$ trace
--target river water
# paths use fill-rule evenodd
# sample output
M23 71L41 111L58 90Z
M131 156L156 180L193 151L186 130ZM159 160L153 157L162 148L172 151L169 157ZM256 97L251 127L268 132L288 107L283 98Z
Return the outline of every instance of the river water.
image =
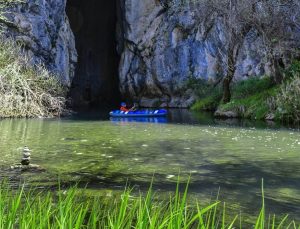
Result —
M183 183L191 176L190 193L206 203L220 193L220 199L225 201L233 208L246 214L258 213L261 205L261 184L263 178L267 205L271 212L279 214L287 213L300 220L300 131L296 128L283 127L276 123L255 122L235 120L215 120L208 114L195 114L182 110L172 110L168 118L150 119L109 119L107 112L87 112L60 119L8 119L0 120L0 162L1 172L0 177L8 179L12 184L26 181L34 185L46 187L56 184L58 180L65 184L80 183L92 192L113 192L121 189L127 184L146 190L153 177L155 190L161 193L174 191L178 173ZM26 172L13 171L9 169L10 165L20 161L22 148L26 145L32 150L32 162L41 166L44 171Z

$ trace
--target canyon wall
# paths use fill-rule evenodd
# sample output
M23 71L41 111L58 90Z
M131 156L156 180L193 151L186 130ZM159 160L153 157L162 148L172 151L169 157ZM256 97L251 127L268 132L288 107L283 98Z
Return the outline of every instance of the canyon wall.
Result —
M226 73L227 56L226 51L228 44L226 31L222 19L212 16L204 19L201 10L194 1L173 1L174 5L168 5L170 1L144 0L125 0L122 6L123 14L122 22L124 34L123 43L123 50L119 67L120 89L125 98L132 98L143 106L189 107L196 99L192 91L186 86L190 79L202 79L210 81L216 81ZM271 75L274 70L272 64L265 56L262 39L251 29L245 38L238 58L236 71L234 80L242 80L254 76Z
M226 52L228 44L226 31L222 19L211 16L204 20L200 9L193 1L189 3L169 6L167 0L107 0L102 2L94 0L81 1L77 0L55 0L27 0L23 3L19 3L12 6L6 11L7 20L2 19L1 24L6 36L12 36L25 47L33 63L42 63L49 69L58 74L62 82L71 88L71 96L78 106L92 103L99 104L120 100L120 97L131 102L137 102L146 107L158 106L165 107L189 107L196 99L193 92L187 85L191 79L203 79L209 81L216 81L225 75L227 59ZM263 43L255 31L250 30L245 39L238 58L237 67L234 80L241 80L253 76L271 75L274 70L270 61L265 57Z

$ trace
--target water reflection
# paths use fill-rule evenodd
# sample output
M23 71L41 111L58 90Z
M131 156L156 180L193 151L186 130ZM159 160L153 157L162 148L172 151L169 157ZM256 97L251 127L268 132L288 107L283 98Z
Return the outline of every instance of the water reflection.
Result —
M134 122L149 123L168 123L168 121L167 117L125 117L127 118L119 117L111 117L110 119L111 121L117 123L115 122L126 123Z

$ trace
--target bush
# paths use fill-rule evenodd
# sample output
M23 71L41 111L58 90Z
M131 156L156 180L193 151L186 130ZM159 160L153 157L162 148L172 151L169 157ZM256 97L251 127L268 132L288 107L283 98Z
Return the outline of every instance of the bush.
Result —
M269 77L262 78L253 77L246 80L238 82L232 85L232 100L229 104L221 105L221 109L229 110L234 111L240 114L240 116L245 117L253 116L256 117L256 109L261 110L258 115L259 117L263 116L266 111L266 107L265 100L268 93L262 93L270 90L274 85ZM196 102L192 108L192 110L198 111L205 110L209 110L213 111L217 109L220 104L222 97L222 92L220 88L214 88L208 87L201 90L200 99ZM246 109L247 107L252 109ZM262 109L260 109L260 104ZM254 103L258 102L258 104ZM253 114L252 112L255 110Z
M22 48L16 44L13 40L0 38L0 117L52 117L61 115L65 107L65 90L57 78L42 66L40 65L31 66L28 57L22 52Z
M243 81L238 82L232 85L232 99L230 103L226 104L220 104L221 97L221 89L219 93L211 92L208 87L202 87L200 95L202 96L194 105L192 109L196 111L205 110L214 110L217 108L221 111L233 111L238 114L239 117L257 119L264 119L269 115L276 118L276 119L291 122L300 122L300 61L295 60L288 69L284 70L284 83L280 86L274 84L270 77L261 78L253 77Z
M197 96L199 97L203 97L207 96L207 94L210 90L211 89L211 85L204 79L192 77L189 77L185 83L186 90L187 89L192 89Z
M300 73L300 61L298 60L294 60L290 66L284 71L284 80L290 80L294 78L294 76Z
M257 92L261 92L267 90L272 87L274 86L270 77L258 78L260 77L252 77L248 79L243 81L237 82L237 83L233 85L232 92L233 98L244 98L248 96L256 94Z
M220 105L219 108L220 111L231 111L235 112L238 116L243 118L258 119L265 119L267 115L274 110L270 101L275 97L278 92L278 87L272 82L271 78L267 77L261 78L253 77L246 80L235 83L232 87L232 99L230 103Z
M278 115L280 119L288 121L296 122L300 122L300 72L300 68L299 71L293 73L294 75L292 79L286 82L280 87L280 91L276 98L277 110L277 115Z
M255 94L248 96L244 98L234 99L229 103L221 105L219 108L222 111L233 111L237 113L239 117L255 119L265 119L267 114L269 114L270 110L269 99L273 97L277 94L277 87L276 87L262 91L259 91Z
M200 99L193 105L191 109L194 111L212 111L216 110L222 97L221 93L216 93L214 94L209 96L202 99Z

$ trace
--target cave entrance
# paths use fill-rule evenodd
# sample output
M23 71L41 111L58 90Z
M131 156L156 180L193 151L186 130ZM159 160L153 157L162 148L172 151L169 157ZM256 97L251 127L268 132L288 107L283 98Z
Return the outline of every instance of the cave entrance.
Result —
M74 107L93 106L116 103L119 99L120 95L119 89L118 66L119 59L116 48L116 31L117 19L116 0L67 0L67 13L70 21L71 27L75 35L76 47L78 54L78 62L74 80L73 81L70 94L72 101Z

